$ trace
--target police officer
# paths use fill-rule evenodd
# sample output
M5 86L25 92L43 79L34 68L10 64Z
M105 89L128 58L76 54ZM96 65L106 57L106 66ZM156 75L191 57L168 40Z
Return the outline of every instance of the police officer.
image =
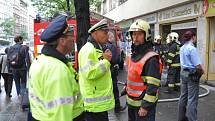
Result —
M54 19L44 31L41 36L41 41L47 42L42 49L42 54L37 57L33 62L30 68L29 94L30 106L32 111L33 119L41 121L49 121L47 120L56 121L83 121L83 115L81 115L84 110L83 105L83 100L81 100L81 94L80 96L79 86L77 78L77 74L73 67L72 63L68 61L65 55L69 53L73 47L74 41L74 32L73 28L69 27L67 24L67 16L63 15L60 15Z
M112 58L112 54L110 50L105 48L103 48L103 45L107 43L108 39L108 25L107 20L104 19L99 22L90 28L88 31L91 34L88 38L87 42L81 49L78 56L79 68L79 72L81 95L82 93L84 101L84 105L86 112L86 117L87 121L108 121L108 112L106 111L113 109L115 104L114 101L113 88L110 68L111 64L110 62Z
M179 53L181 44L178 39L179 39L179 35L175 32L171 32L169 36L170 41L169 46L169 48L167 58L168 73L167 80L168 86L168 90L165 92L170 92L170 93L175 90L178 91L180 88L180 58Z
M180 58L182 71L181 72L181 78L182 82L181 89L181 93L180 97L179 104L178 121L197 121L197 107L198 103L199 87L199 80L204 71L202 67L200 59L196 48L194 44L196 41L196 34L192 31L188 30L183 36L184 44L180 49Z
M158 95L158 89L160 85L160 83L162 67L161 61L158 54L154 52L153 51L152 43L150 39L151 35L150 31L150 27L148 23L140 19L134 22L130 27L129 31L132 39L132 53L130 57L128 57L128 67L127 88L127 93L128 115L128 120L131 121L155 121L156 103L157 105Z

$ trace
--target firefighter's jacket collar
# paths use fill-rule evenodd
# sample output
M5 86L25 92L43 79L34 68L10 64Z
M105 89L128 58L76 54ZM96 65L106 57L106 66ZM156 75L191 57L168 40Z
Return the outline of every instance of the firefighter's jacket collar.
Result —
M62 54L59 52L54 48L46 44L45 44L43 48L42 49L42 54L53 57L65 63L66 65L68 62L68 61L66 57Z

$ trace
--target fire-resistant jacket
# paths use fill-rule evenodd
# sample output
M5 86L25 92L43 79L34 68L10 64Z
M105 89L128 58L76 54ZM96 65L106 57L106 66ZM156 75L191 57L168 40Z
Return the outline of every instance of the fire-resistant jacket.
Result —
M78 59L79 63L79 75L81 94L83 95L84 101L84 106L86 111L91 112L101 112L109 110L114 108L115 103L114 102L113 90L112 83L110 68L110 62L102 57L103 52L101 47L96 43L94 39L90 36L87 43L82 47L79 53Z
M38 120L43 121L71 121L76 117L80 115L84 110L82 97L81 97L78 83L75 79L76 73L72 66L74 66L69 62L66 64L58 59L53 57L44 55L43 54L39 56L38 57L38 58L34 60L31 66L29 74L30 74L29 91L29 95L30 105L32 112L33 117Z
M129 57L128 64L128 69L127 88L127 101L128 105L135 107L140 107L140 106L146 109L148 109L152 106L154 106L158 99L158 89L160 85L160 80L161 76L162 66L160 58L158 54L152 51L148 51L137 61L133 61L132 58Z
M169 50L167 58L167 64L171 67L175 68L179 68L180 66L180 54L179 56L180 52L180 44L179 44L175 42L173 42L170 47Z

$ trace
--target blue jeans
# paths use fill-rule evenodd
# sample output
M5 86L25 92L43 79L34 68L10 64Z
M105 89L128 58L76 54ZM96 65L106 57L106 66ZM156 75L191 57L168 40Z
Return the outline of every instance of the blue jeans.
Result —
M183 71L185 70L181 71L181 93L179 101L178 121L197 121L197 107L198 103L199 87L199 80L192 80L189 75L189 71ZM187 116L186 114L187 112Z
M27 76L27 70L13 70L12 72L16 87L17 92L17 96L18 95L22 94L22 90L26 88Z

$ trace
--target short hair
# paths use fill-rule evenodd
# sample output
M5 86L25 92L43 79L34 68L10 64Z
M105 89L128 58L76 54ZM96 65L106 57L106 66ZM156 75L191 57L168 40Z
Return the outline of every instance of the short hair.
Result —
M17 36L14 38L14 42L17 42L15 43L22 41L23 37L21 36Z
M190 30L186 31L183 35L183 39L184 41L188 41L194 36L196 36L196 33L194 32L195 31Z

